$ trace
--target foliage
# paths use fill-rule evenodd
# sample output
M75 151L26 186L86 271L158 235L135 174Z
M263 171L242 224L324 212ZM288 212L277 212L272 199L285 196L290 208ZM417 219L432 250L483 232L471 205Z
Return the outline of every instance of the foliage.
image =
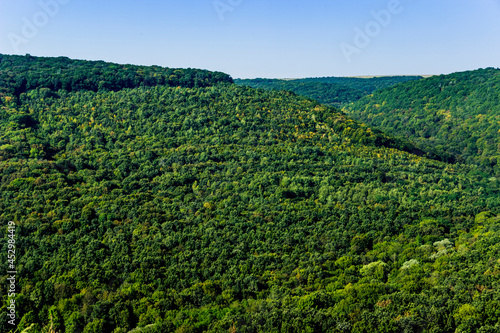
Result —
M410 82L378 91L347 106L342 110L354 118L370 125L406 138L413 142L421 149L429 153L431 157L450 162L471 163L481 166L483 170L497 177L500 176L500 121L500 69L489 68L430 77L426 79Z
M60 89L68 91L116 91L126 88L133 88L143 86L155 86L160 85L190 87L204 87L213 85L219 82L232 82L232 78L224 73L193 69L177 69L154 66L121 65L100 61L92 61L74 60L64 57L53 58L35 57L28 55L24 56L4 55L0 54L0 94L4 93L19 96L28 91L38 88L48 88L44 95L48 97L53 96L54 92Z
M288 92L266 91L220 82L204 87L156 85L108 91L50 89L38 87L18 95L4 94L0 108L0 210L2 253L7 253L7 221L16 222L17 310L21 327L37 332L57 331L84 332L417 332L494 331L500 324L500 300L497 292L500 270L499 187L473 165L452 165L411 154L413 148L314 101ZM7 288L1 288L0 331L9 332L6 316ZM5 287L7 275L1 275L0 281ZM51 70L58 72L56 59Z
M346 103L357 101L362 97L373 92L373 91L391 86L404 82L421 79L423 77L415 76L395 76L391 77L355 78L347 77L334 77L312 78L287 80L281 79L235 79L236 84L249 86L255 88L282 90L292 91L300 95L308 97L316 100L323 104L338 107Z

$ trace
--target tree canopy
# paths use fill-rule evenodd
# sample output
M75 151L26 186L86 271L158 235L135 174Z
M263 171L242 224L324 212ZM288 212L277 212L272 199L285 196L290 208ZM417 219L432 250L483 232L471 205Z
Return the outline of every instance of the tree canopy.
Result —
M452 164L419 156L415 146L358 122L335 109L290 92L255 89L231 83L228 76L201 71L209 77L223 78L200 87L194 80L183 85L157 84L115 89L67 88L40 84L16 94L7 83L3 88L0 107L0 220L3 258L6 263L8 221L15 222L17 285L16 296L17 328L7 323L7 288L1 288L0 331L129 332L389 332L495 332L500 326L500 300L497 291L500 271L499 183L475 164ZM63 72L67 60L55 57L43 71ZM32 70L27 66L1 69L22 77ZM1 273L0 282L6 287L8 276ZM92 80L106 80L106 76L95 74ZM143 70L165 72L159 67Z
M423 77L417 76L391 76L387 77L358 78L352 77L324 77L286 80L282 79L235 79L236 84L249 86L255 88L282 90L292 91L300 95L308 97L316 100L323 104L338 107L346 103L357 101L364 96L373 92L373 91L409 81L421 79Z
M414 81L377 91L342 109L346 113L358 120L380 129L403 137L413 142L421 149L429 153L431 157L438 158L448 162L473 163L481 166L483 170L495 176L500 176L500 168L498 164L500 160L500 69L487 68L473 71L460 72L447 75L434 76L423 80Z
M219 82L233 83L232 77L223 73L189 68L185 69L167 68L155 66L122 65L100 61L93 61L75 60L64 57L50 58L45 57L0 55L0 93L5 93L17 96L37 88L47 88L54 92L60 89L70 92L83 91L116 91L126 88L134 88L142 86L155 86L159 85L189 87L204 87L213 85Z

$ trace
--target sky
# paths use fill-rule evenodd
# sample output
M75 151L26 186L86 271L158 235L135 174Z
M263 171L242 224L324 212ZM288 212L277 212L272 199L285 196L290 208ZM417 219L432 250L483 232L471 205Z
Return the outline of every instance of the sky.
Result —
M40 56L65 56L77 59L100 60L130 64L198 68L225 72L236 78L290 78L336 76L383 75L421 75L442 74L487 67L500 67L500 0L150 0L0 0L0 53Z

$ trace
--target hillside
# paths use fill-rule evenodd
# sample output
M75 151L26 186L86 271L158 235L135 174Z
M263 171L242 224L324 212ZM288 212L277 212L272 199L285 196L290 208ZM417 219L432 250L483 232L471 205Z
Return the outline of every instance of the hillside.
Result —
M452 162L473 163L480 165L488 172L500 177L500 169L498 163L500 159L500 69L488 68L433 77L407 83L375 92L344 108L343 111L360 121L388 132L408 138L420 148L436 157Z
M374 91L406 82L411 81L419 80L423 78L422 76L379 76L377 77L369 77L365 78L355 77L326 77L306 78L297 80L300 82L314 82L332 84L336 84L355 89L363 91L363 93L368 94Z
M257 89L230 84L224 75L204 88L186 80L184 86L157 85L115 90L64 90L40 86L16 95L6 88L0 104L0 204L3 253L7 254L8 221L15 222L17 285L16 304L18 331L116 332L210 332L334 332L495 331L499 326L500 303L496 293L500 268L499 227L500 200L498 183L481 174L474 165L452 165L411 154L412 146L355 121L329 107L292 93ZM6 318L7 288L1 288L0 332L14 332ZM4 68L22 78L30 67ZM48 59L56 73L64 59ZM7 275L0 276L0 283L8 286Z
M116 91L125 88L134 88L142 86L155 86L159 85L189 87L204 87L212 85L218 82L234 82L228 74L203 70L166 68L155 66L122 65L100 61L91 61L75 60L64 57L52 58L41 57L4 55L0 54L0 94L4 93L16 96L37 88L48 88L53 91L61 89L69 92L76 91Z
M311 78L289 80L273 79L235 79L236 84L249 86L255 88L282 90L292 91L300 95L308 97L316 100L323 104L338 107L346 103L357 101L362 97L373 92L373 91L391 86L404 82L421 79L423 77L415 76L395 76L391 77L355 78L345 77L333 77Z
M323 104L337 107L345 103L355 101L366 95L364 92L358 89L332 83L316 82L301 82L297 80L264 79L263 79L236 79L235 83L239 85L249 86L255 88L291 91L299 95L308 97L316 100Z

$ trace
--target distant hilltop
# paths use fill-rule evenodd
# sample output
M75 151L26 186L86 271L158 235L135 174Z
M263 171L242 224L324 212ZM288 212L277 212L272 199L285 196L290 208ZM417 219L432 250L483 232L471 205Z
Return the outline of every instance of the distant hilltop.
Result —
M261 78L244 80L238 79L234 80L235 83L256 88L292 91L300 95L315 99L320 102L331 106L340 107L344 104L353 102L377 90L389 87L398 84L410 81L420 80L424 78L423 76L371 76L349 77L325 77L294 79L265 79Z
M377 78L398 77L419 77L426 78L434 76L440 74L431 74L421 75L415 74L417 75L372 75L350 76L339 76L336 78L351 78L366 79ZM315 79L328 78L326 77L314 77L300 78L296 77L298 78L272 78L272 80L276 80L291 81L298 80ZM238 80L250 80L252 79L248 79L238 78Z
M344 76L347 78L357 78L366 79L375 78L392 77L398 77L415 76L419 76L423 78L426 78L431 77L437 75L435 74L431 74L429 75L375 75L357 76Z

